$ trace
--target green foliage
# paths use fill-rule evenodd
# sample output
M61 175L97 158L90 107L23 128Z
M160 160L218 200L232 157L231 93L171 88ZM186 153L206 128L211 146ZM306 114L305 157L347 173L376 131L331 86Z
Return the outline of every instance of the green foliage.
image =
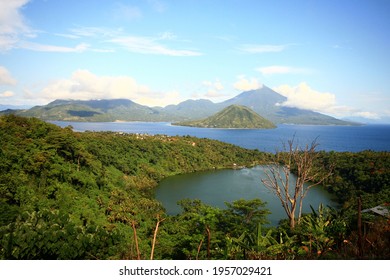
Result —
M183 212L177 219L180 225L186 231L179 234L184 237L184 238L179 247L184 254L186 259L204 259L208 258L207 253L207 247L211 247L213 252L211 253L214 258L220 249L223 235L219 230L217 226L222 212L220 209L203 204L200 200L193 200L185 199L178 203L183 208ZM208 244L208 231L212 237L210 243Z
M296 235L289 235L282 229L271 228L267 229L263 229L262 225L259 223L255 231L249 232L245 232L238 237L228 238L228 242L226 248L226 259L295 259L296 251L297 244L296 239L297 239Z
M357 258L356 198L361 195L365 209L390 201L390 158L388 152L330 153L320 152L316 160L317 166L334 166L334 173L325 181L325 186L339 198L343 206L340 210L324 208L303 217L301 224L293 231L282 225L276 228L265 228L267 211L265 203L257 199L247 201L243 200L227 203L225 209L214 208L197 201L186 200L181 202L183 213L173 217L168 217L159 202L154 199L154 189L162 178L177 174L237 166L251 166L274 161L274 155L246 149L217 141L186 136L180 137L121 134L110 132L74 132L71 127L63 128L32 118L26 118L9 115L0 117L0 259L136 259L138 249L142 259L149 259L152 248L152 242L157 221L161 221L155 245L154 259L283 259L306 258ZM366 256L370 258L386 258L388 254L388 228L387 223L374 218L369 221L364 247Z
M333 174L325 181L325 185L328 187L329 191L335 193L340 203L355 204L355 200L350 199L362 196L366 208L377 206L377 205L390 201L390 152L376 152L368 150L356 153L345 152L339 153L332 152L326 153L322 152L318 160L334 166Z
M0 229L2 237L0 244L0 248L1 256L7 259L98 259L112 253L119 240L118 235L114 232L110 232L103 228L98 226L88 225L78 225L72 221L70 216L57 211L52 211L44 209L37 212L26 212L19 216L16 221Z
M235 164L242 165L253 165L264 161L269 155L255 151L248 150L220 142L192 137L177 137L123 134L104 132L99 133L93 132L77 133L72 131L71 127L63 128L32 118L26 118L9 115L0 117L0 232L0 258L31 259L81 259L136 258L136 249L133 225L138 236L137 240L142 258L147 258L150 253L156 215L164 216L164 211L160 204L153 197L153 189L162 178L176 174L205 170L231 167ZM158 249L165 246L157 240L156 255L169 259L169 254Z
M268 224L267 215L271 213L265 208L266 203L259 199L247 200L241 199L230 203L226 202L227 208L226 210L223 210L222 221L224 228L229 229L230 234L233 236L238 236L244 232L255 232L258 225Z
M250 235L257 226L267 223L266 215L270 212L264 208L266 204L259 199L249 200L247 201L242 199L231 203L227 203L227 209L220 209L203 204L200 200L194 200L186 199L179 202L179 205L184 209L182 213L171 219L174 226L168 228L166 222L164 227L173 242L175 250L170 253L177 259L205 259L210 258L214 259L229 258L244 258L245 253L241 250L242 244L237 244L236 240L240 238L243 234Z
M336 243L334 236L336 236L332 231L332 227L336 228L338 225L337 220L332 216L330 208L326 208L320 205L317 213L312 207L312 213L303 217L300 224L300 236L303 240L302 243L305 247L306 253L310 255L314 253L319 256L326 254L330 250L332 250L332 246ZM343 230L346 231L346 228Z

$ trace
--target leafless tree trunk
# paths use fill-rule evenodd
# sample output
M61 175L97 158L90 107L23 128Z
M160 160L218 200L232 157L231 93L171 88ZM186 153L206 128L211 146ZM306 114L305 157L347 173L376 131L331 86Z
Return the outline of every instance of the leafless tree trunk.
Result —
M301 149L295 142L295 135L293 139L288 141L288 146L284 145L284 151L280 153L277 153L277 160L272 164L267 166L265 173L266 177L261 180L264 185L278 197L281 202L282 206L286 213L290 224L290 228L294 228L296 223L295 215L298 206L298 224L301 218L303 201L308 192L311 188L320 184L328 177L331 176L332 168L328 168L328 170L321 170L316 168L315 161L318 156L316 149L318 145L316 139L310 144ZM297 177L294 184L290 179L290 174L294 172Z
M198 259L200 252L201 247L203 243L203 239L202 239L199 244L197 250L196 260L198 260Z
M206 226L206 230L208 239L207 248L207 258L210 259L210 252L211 238L211 234L210 230L208 226Z
M156 227L154 233L152 245L150 260L153 260L154 254L155 245L156 241L157 234L160 223L164 221L166 219L161 219L161 221L159 215L157 215L157 220Z
M363 255L363 243L362 226L362 201L360 196L359 195L358 202L358 255L359 259L362 259Z
M137 254L137 260L140 260L141 259L140 252L139 248L137 235L136 228L136 223L133 219L132 224L133 231L135 243Z

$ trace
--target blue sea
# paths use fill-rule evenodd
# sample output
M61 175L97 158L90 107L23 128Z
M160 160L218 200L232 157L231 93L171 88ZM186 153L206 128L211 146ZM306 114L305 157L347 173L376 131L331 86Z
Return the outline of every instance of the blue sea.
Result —
M310 143L315 139L319 145L317 150L332 151L345 151L356 152L365 150L382 151L390 151L390 125L336 126L308 125L279 125L274 129L217 129L174 126L169 123L163 122L70 122L57 121L51 122L61 127L72 126L75 131L108 131L156 135L160 134L172 136L183 136L188 135L203 138L209 138L237 145L245 148L254 149L267 152L274 152L283 150L283 144L295 137L296 143L303 146Z

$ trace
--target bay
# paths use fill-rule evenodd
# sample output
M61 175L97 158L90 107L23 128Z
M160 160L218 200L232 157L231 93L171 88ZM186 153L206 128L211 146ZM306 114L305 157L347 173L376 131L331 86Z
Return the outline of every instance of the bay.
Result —
M77 131L109 131L129 133L146 133L152 135L163 134L171 136L183 136L188 135L203 138L209 138L237 145L246 148L269 152L279 151L283 149L283 145L294 136L300 145L304 145L316 139L319 144L318 150L344 152L344 151L355 152L366 150L381 151L390 151L390 125L337 126L305 125L279 125L274 129L217 129L174 126L169 123L163 122L70 122L57 121L51 122L62 127L70 125Z

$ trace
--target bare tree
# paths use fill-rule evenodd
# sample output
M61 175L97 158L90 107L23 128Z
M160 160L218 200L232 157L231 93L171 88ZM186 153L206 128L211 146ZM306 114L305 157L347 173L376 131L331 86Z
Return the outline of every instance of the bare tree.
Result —
M289 141L287 147L284 143L284 151L276 154L276 161L266 167L265 172L267 178L261 179L262 183L277 196L281 202L283 208L288 216L290 228L294 228L296 223L295 215L298 207L298 224L301 218L303 201L308 192L311 188L320 184L332 174L332 168L320 168L315 164L319 154L315 151L318 145L317 138L308 145L301 149L296 142L294 137ZM292 180L291 173L296 174L296 180Z
M134 235L135 245L137 253L137 259L140 260L141 258L138 242L138 240L136 228L136 224L137 224L135 220L130 221L132 222L133 233Z
M157 216L157 221L156 226L154 231L154 235L153 237L151 253L150 260L153 260L154 256L154 254L156 239L160 223L164 221L166 219L164 218L165 219L160 219L160 217L158 213Z

